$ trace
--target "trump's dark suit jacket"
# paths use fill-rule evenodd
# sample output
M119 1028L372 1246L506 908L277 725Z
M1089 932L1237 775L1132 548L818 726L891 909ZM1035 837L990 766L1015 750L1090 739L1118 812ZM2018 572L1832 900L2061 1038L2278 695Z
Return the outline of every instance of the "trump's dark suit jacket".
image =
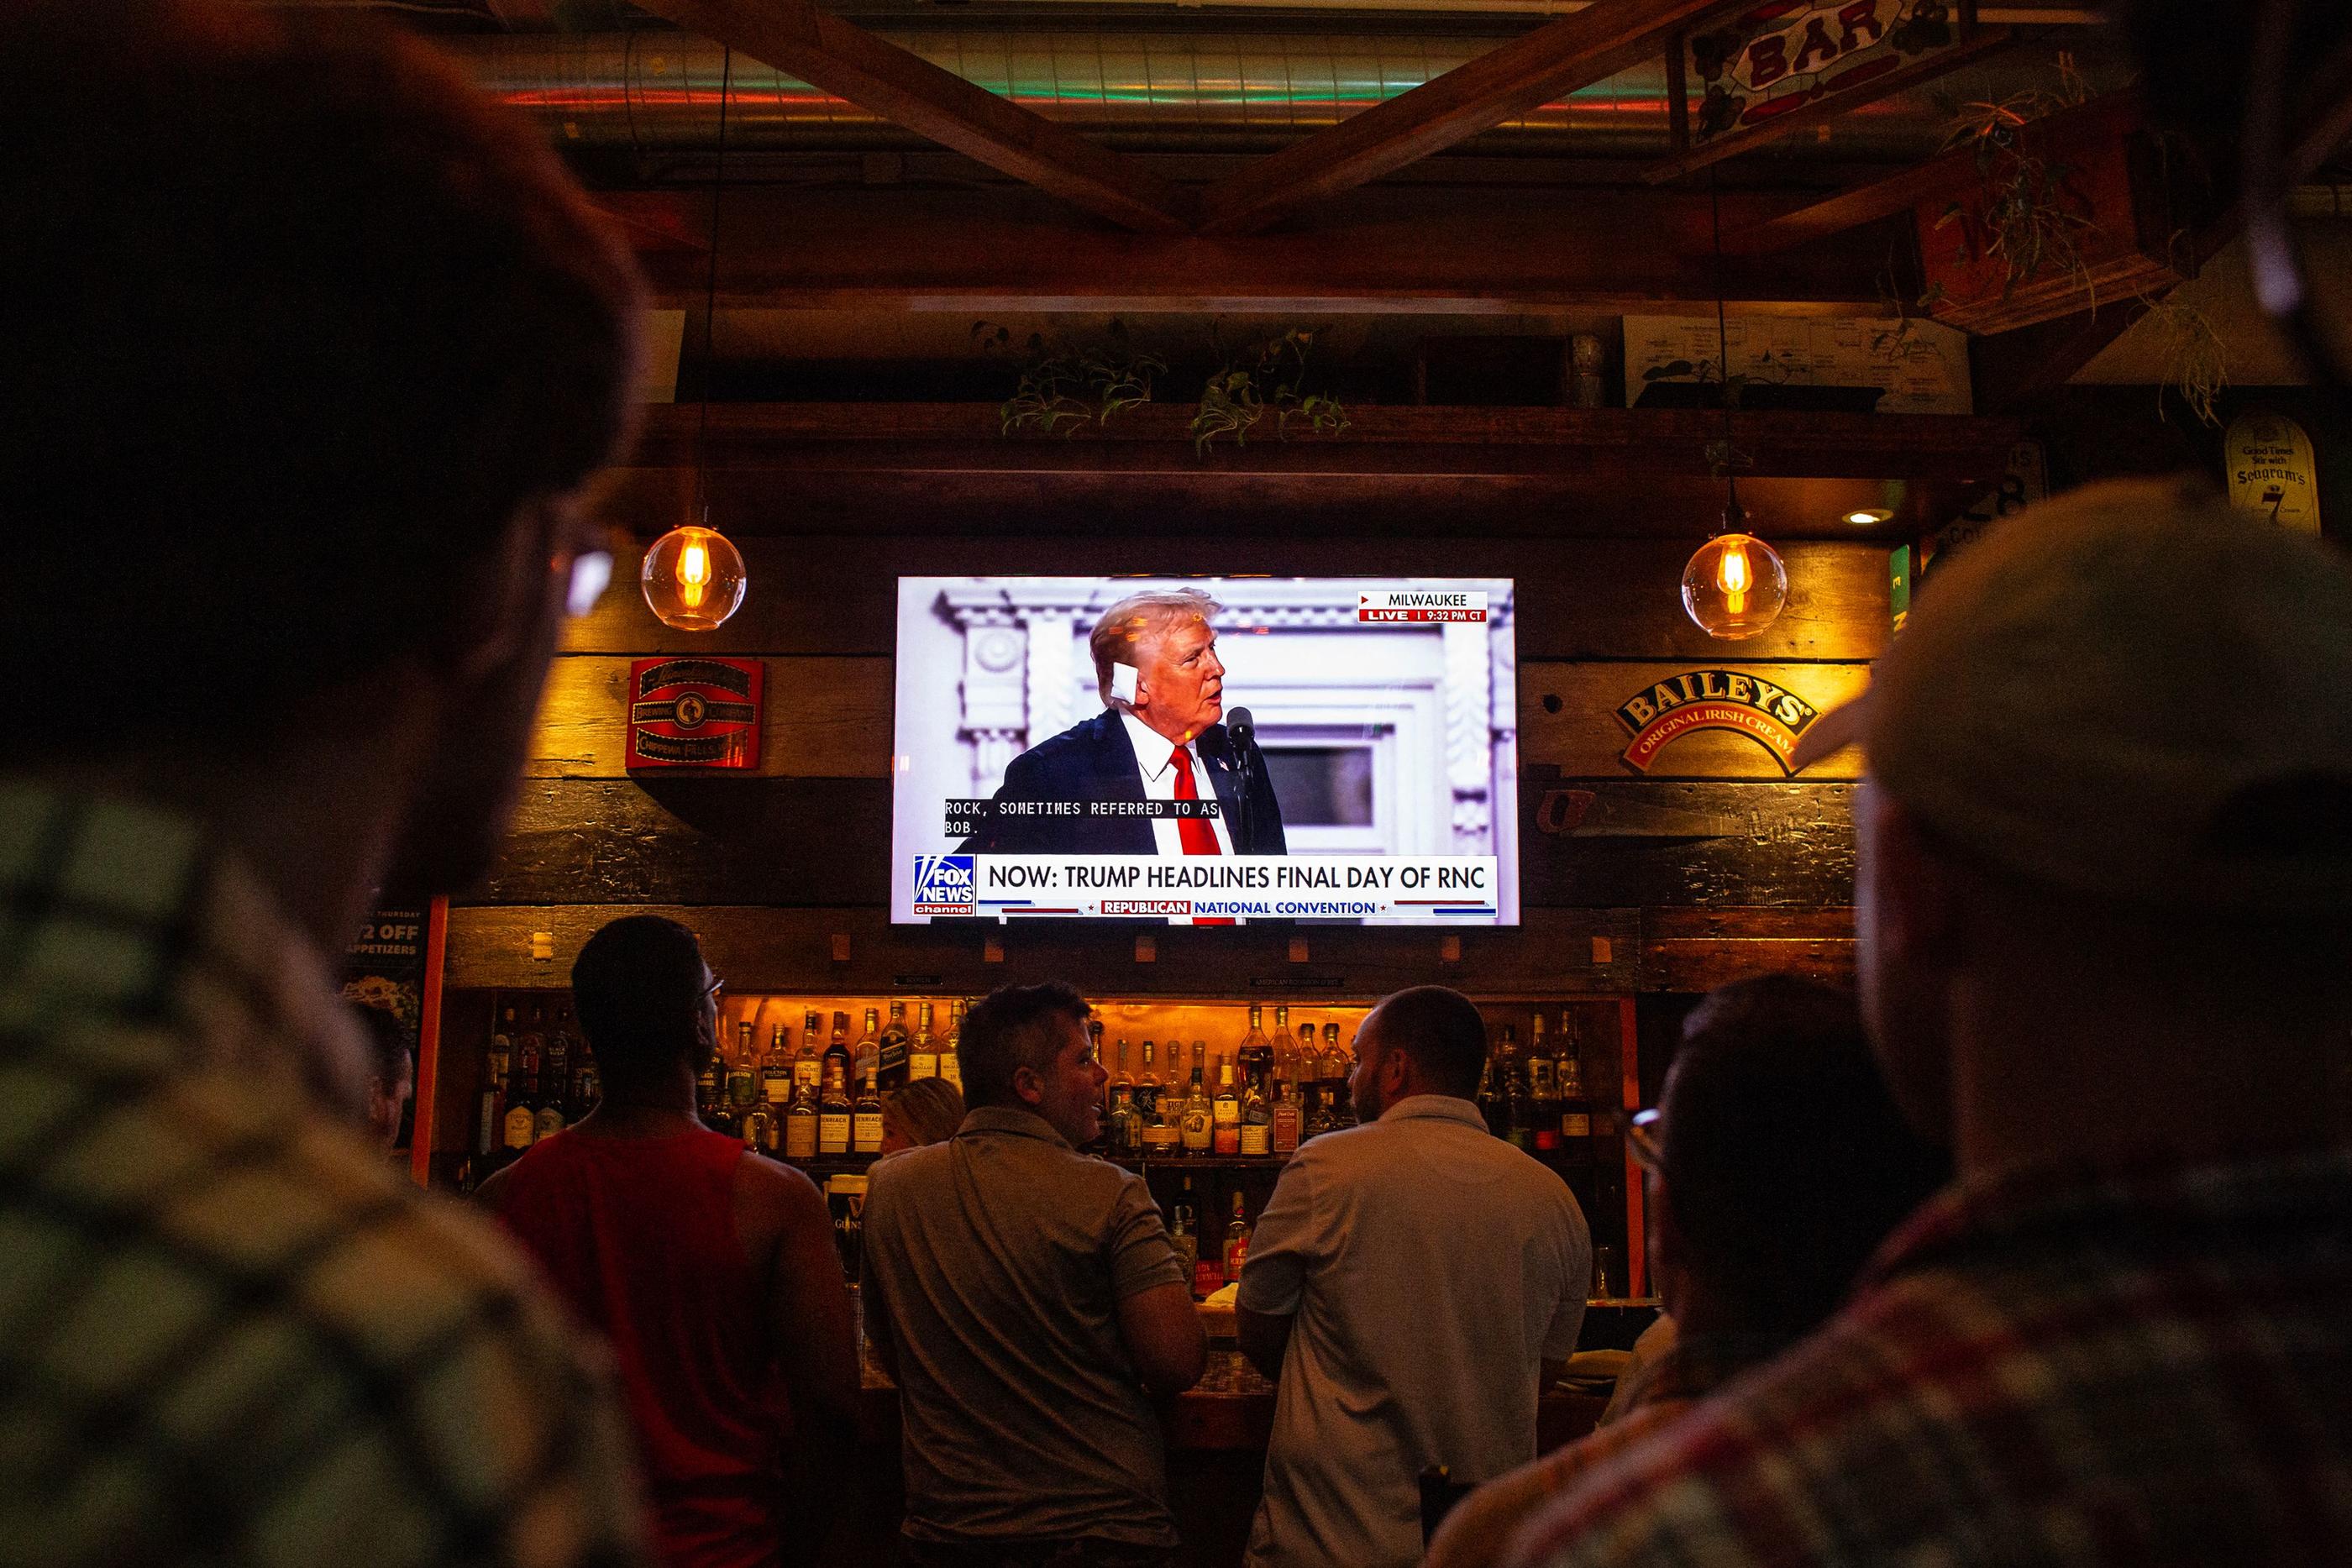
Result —
M996 803L1019 800L1140 801L1146 800L1140 769L1120 713L1109 709L1040 743L1013 759L992 800ZM959 852L1001 853L1153 854L1158 851L1151 820L1139 815L1079 816L998 817L959 846ZM1286 846L1279 802L1262 758L1255 772L1250 798L1248 842L1243 841L1238 774L1234 767L1233 743L1224 725L1212 726L1194 742L1223 808L1227 832L1239 854L1286 854Z

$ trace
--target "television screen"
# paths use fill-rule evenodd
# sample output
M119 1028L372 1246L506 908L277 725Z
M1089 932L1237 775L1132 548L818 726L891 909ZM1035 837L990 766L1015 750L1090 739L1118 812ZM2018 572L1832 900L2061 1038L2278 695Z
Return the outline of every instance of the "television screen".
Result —
M896 675L892 907L894 922L1110 918L1204 925L1274 921L1381 925L1517 925L1517 701L1511 580L1251 577L929 577L899 579Z

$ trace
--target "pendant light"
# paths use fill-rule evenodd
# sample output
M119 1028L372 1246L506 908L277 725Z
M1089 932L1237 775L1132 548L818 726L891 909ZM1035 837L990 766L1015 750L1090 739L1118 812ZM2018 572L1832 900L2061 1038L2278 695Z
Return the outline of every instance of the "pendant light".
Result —
M1739 641L1759 634L1778 618L1787 601L1788 580L1784 563L1769 544L1748 532L1746 515L1737 495L1735 468L1739 460L1732 443L1733 413L1720 240L1719 198L1711 169L1709 182L1718 320L1718 374L1724 418L1724 436L1713 453L1715 471L1727 482L1727 500L1717 533L1690 558L1681 579L1681 596L1686 612L1694 622L1719 641Z
M719 531L709 526L707 442L710 384L714 366L716 270L718 267L719 196L723 183L728 110L731 81L731 47L724 55L711 208L711 229L706 297L706 323L700 413L696 440L696 515L700 521L670 529L647 549L640 565L641 589L648 607L666 625L689 632L709 632L727 622L740 608L748 591L748 572L741 553Z

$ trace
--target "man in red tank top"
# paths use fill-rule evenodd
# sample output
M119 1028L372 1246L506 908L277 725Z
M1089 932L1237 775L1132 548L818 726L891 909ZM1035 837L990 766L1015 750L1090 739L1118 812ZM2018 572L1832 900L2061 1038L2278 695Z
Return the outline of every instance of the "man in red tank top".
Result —
M759 1568L814 1553L841 1478L827 1472L849 1453L857 1375L846 1290L825 1201L807 1177L699 1124L695 1114L695 1080L717 1046L719 988L690 932L667 918L634 915L610 923L587 942L571 973L577 1019L601 1069L603 1100L579 1124L542 1141L486 1183L480 1192L579 1314L610 1340L636 1433L661 1552L677 1568ZM800 1458L789 1486L782 1459L787 1432Z

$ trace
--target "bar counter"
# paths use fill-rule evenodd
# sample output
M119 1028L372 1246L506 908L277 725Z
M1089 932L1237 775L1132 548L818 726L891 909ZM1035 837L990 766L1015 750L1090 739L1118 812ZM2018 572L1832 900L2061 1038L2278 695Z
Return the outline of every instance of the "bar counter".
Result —
M1240 1562L1256 1509L1276 1403L1276 1388L1252 1367L1233 1343L1231 1312L1202 1303L1199 1308L1210 1340L1207 1369L1195 1387L1161 1405L1171 1504L1184 1539L1183 1562L1205 1568L1230 1568ZM844 1567L890 1562L903 1505L896 1385L868 1350L864 1354L857 1479L849 1490L840 1523L821 1563ZM1538 1448L1545 1453L1590 1433L1607 1402L1606 1396L1560 1387L1547 1390L1538 1404ZM1612 1299L1589 1301L1579 1350L1625 1350L1657 1314L1655 1300Z

